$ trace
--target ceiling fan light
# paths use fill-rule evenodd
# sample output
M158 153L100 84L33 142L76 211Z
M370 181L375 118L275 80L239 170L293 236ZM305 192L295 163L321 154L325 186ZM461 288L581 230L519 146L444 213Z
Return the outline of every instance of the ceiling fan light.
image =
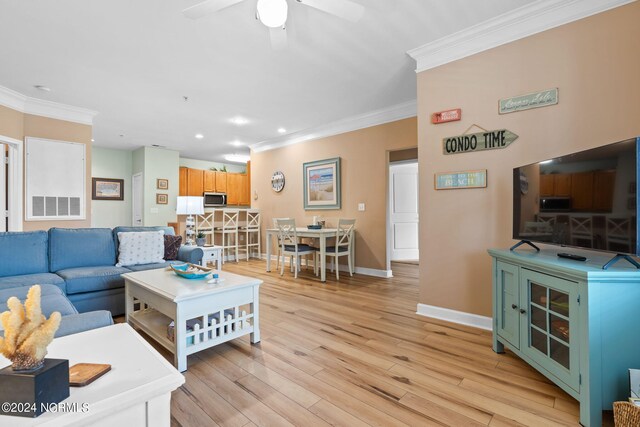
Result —
M287 19L288 7L286 0L257 0L257 14L260 21L267 27L274 28L283 27Z

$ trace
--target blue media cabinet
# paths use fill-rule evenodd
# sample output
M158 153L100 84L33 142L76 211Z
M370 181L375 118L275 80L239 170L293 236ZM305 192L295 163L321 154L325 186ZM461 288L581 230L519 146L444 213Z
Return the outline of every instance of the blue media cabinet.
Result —
M493 261L493 349L498 353L504 353L504 347L508 348L580 402L580 423L587 427L599 427L602 423L602 410L612 410L612 402L629 398L628 368L640 368L640 271L621 262L605 271L601 268L613 255L576 250L570 252L586 256L588 260L584 262L561 259L556 256L564 247L536 252L526 249L515 251L492 249L488 251Z

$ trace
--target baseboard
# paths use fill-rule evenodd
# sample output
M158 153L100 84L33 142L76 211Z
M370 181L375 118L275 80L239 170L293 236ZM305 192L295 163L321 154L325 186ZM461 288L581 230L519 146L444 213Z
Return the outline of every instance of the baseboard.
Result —
M355 273L374 277L389 278L393 278L392 270L386 270L376 269L361 267L356 266L354 270ZM348 272L348 265L339 264L340 272ZM277 255L271 255L272 263L277 261ZM327 274L330 274L329 263L327 263ZM265 260L267 259L266 253L264 253L261 258ZM288 258L287 256L286 264L288 264Z
M492 318L445 308L418 303L417 308L417 314L424 316L452 322L487 330L492 330Z

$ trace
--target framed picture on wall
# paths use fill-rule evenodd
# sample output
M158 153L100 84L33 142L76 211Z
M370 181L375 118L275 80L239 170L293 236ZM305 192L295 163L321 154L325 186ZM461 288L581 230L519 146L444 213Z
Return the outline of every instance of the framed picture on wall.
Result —
M304 195L304 210L329 209L341 209L341 191L340 158L335 158L303 163Z
M118 200L120 201L124 200L124 179L96 178L92 178L92 200Z
M168 194L161 193L157 193L156 196L156 204L168 204Z
M163 190L167 190L169 187L169 183L168 179L157 179L157 189Z

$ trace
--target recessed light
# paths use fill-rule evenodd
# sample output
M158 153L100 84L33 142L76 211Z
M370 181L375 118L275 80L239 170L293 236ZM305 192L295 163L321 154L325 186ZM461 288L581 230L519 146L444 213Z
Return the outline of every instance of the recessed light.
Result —
M286 129L282 127L279 127L277 131L281 134L282 134L286 133Z
M242 142L237 140L230 142L230 145L236 146L237 147L242 146L245 144Z
M230 119L230 122L236 125L241 126L246 124L249 123L249 120L245 118L240 116L237 116Z
M48 87L43 85L34 85L34 89L35 88L41 91L49 92L52 90Z
M195 138L198 139L203 139L204 137L204 135L200 133L196 133L198 134L195 134Z
M95 141L92 137L91 142L95 142Z
M241 163L246 163L250 160L250 156L248 155L234 154L228 154L224 156L225 160L232 162Z

